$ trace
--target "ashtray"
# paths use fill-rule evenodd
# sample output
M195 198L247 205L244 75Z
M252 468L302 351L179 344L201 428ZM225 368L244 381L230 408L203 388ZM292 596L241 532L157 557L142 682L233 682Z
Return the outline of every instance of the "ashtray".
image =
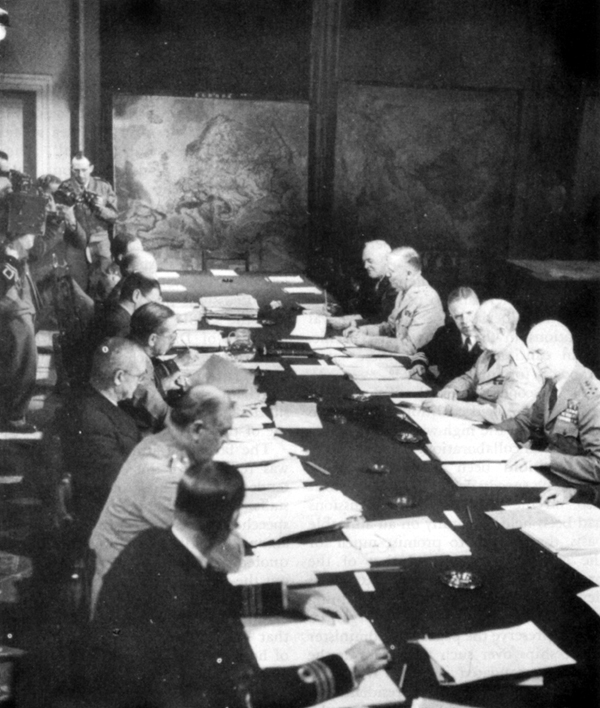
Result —
M370 474L382 475L389 474L391 470L389 466L385 464L375 463L365 468L363 472Z
M414 498L409 495L403 494L390 498L387 503L388 506L395 509L402 508L410 508L416 506Z
M233 278L222 278L222 282L227 283L231 283L233 282Z
M410 432L401 432L394 435L394 439L398 442L402 443L417 444L423 442L424 438L423 435Z
M439 577L442 583L443 583L454 589L462 589L471 590L479 588L482 584L482 581L480 577L474 573L467 571L450 570L441 573Z

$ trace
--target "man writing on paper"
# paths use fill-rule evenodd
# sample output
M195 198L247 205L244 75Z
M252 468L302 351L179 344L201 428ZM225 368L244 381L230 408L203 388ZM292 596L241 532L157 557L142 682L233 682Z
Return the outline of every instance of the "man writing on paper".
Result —
M474 321L480 305L477 295L470 287L459 287L451 292L447 299L449 319L444 326L437 330L431 342L423 347L422 352L427 357L430 375L434 377L436 385L443 386L472 368L482 351L476 336Z
M393 311L387 321L380 324L349 327L344 333L354 346L371 347L401 355L412 356L431 340L436 332L444 323L445 318L441 301L438 294L421 275L421 261L418 253L411 247L403 247L392 250L387 260L388 276L391 284L398 293Z
M437 399L425 399L423 409L429 412L464 418L480 422L499 423L514 416L533 403L542 383L541 378L530 360L526 346L518 337L516 331L519 316L515 308L505 300L494 299L484 302L479 308L474 323L478 341L484 350L473 367L463 375L453 380L440 391Z
M384 240L373 240L365 243L362 258L365 270L372 284L361 289L358 299L358 309L360 314L355 314L339 317L328 317L328 323L335 329L343 329L355 324L357 320L365 319L378 322L387 320L393 310L397 294L387 276L387 260L392 249Z
M534 403L518 415L495 427L508 431L517 442L531 441L543 450L521 449L507 461L507 468L520 469L531 467L549 467L551 472L571 482L600 484L600 381L574 357L572 334L559 321L547 320L533 327L527 340L530 353L545 382Z

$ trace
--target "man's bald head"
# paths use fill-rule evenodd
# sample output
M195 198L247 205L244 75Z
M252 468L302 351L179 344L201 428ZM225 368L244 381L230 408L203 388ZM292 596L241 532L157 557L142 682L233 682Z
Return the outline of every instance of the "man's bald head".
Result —
M475 316L474 323L477 339L484 350L497 354L507 349L512 343L516 335L516 330L519 319L519 314L512 304L502 299L490 299L481 304Z
M573 349L573 339L570 331L565 325L555 320L548 320L535 325L531 330L527 339L527 345L533 361L544 378L550 379L555 381L569 374L576 360Z
M372 278L381 278L387 273L387 259L392 249L384 240L373 240L365 243L362 256L363 263L369 277Z
M121 262L121 268L124 274L138 273L148 278L154 279L158 270L158 266L156 260L152 254L145 251L138 251L125 255Z

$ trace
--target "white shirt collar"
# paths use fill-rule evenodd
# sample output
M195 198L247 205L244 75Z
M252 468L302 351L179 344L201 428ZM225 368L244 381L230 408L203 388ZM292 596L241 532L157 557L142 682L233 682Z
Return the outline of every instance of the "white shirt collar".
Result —
M176 539L195 557L203 568L208 567L208 560L199 550L194 542L193 535L191 531L176 519L173 524L171 530Z

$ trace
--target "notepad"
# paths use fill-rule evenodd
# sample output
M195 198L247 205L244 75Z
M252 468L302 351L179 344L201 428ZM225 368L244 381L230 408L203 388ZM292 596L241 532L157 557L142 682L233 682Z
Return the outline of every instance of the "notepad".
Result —
M354 619L347 622L336 620L331 624L308 620L299 622L282 618L249 618L243 620L245 630L259 666L263 668L301 665L328 654L343 652L363 639L382 644L373 627L367 619L363 618ZM364 677L357 688L349 693L318 705L327 708L351 708L367 705L371 706L404 702L405 698L383 669Z
M287 429L319 429L323 427L317 411L317 404L313 402L298 402L280 401L271 407L271 411L275 425L280 428Z
M425 649L433 660L443 668L450 678L446 683L450 685L458 685L496 676L511 675L566 665L575 664L575 660L560 650L532 621L518 626L438 639L422 639L417 642Z
M529 488L544 488L550 486L550 482L540 473L533 469L519 470L507 469L505 463L484 462L476 463L443 463L442 468L457 486L462 487L506 487Z
M306 472L298 459L295 457L285 459L270 465L257 466L251 467L240 467L240 471L244 479L244 482L247 489L256 488L285 488L298 487L314 482L313 478Z

